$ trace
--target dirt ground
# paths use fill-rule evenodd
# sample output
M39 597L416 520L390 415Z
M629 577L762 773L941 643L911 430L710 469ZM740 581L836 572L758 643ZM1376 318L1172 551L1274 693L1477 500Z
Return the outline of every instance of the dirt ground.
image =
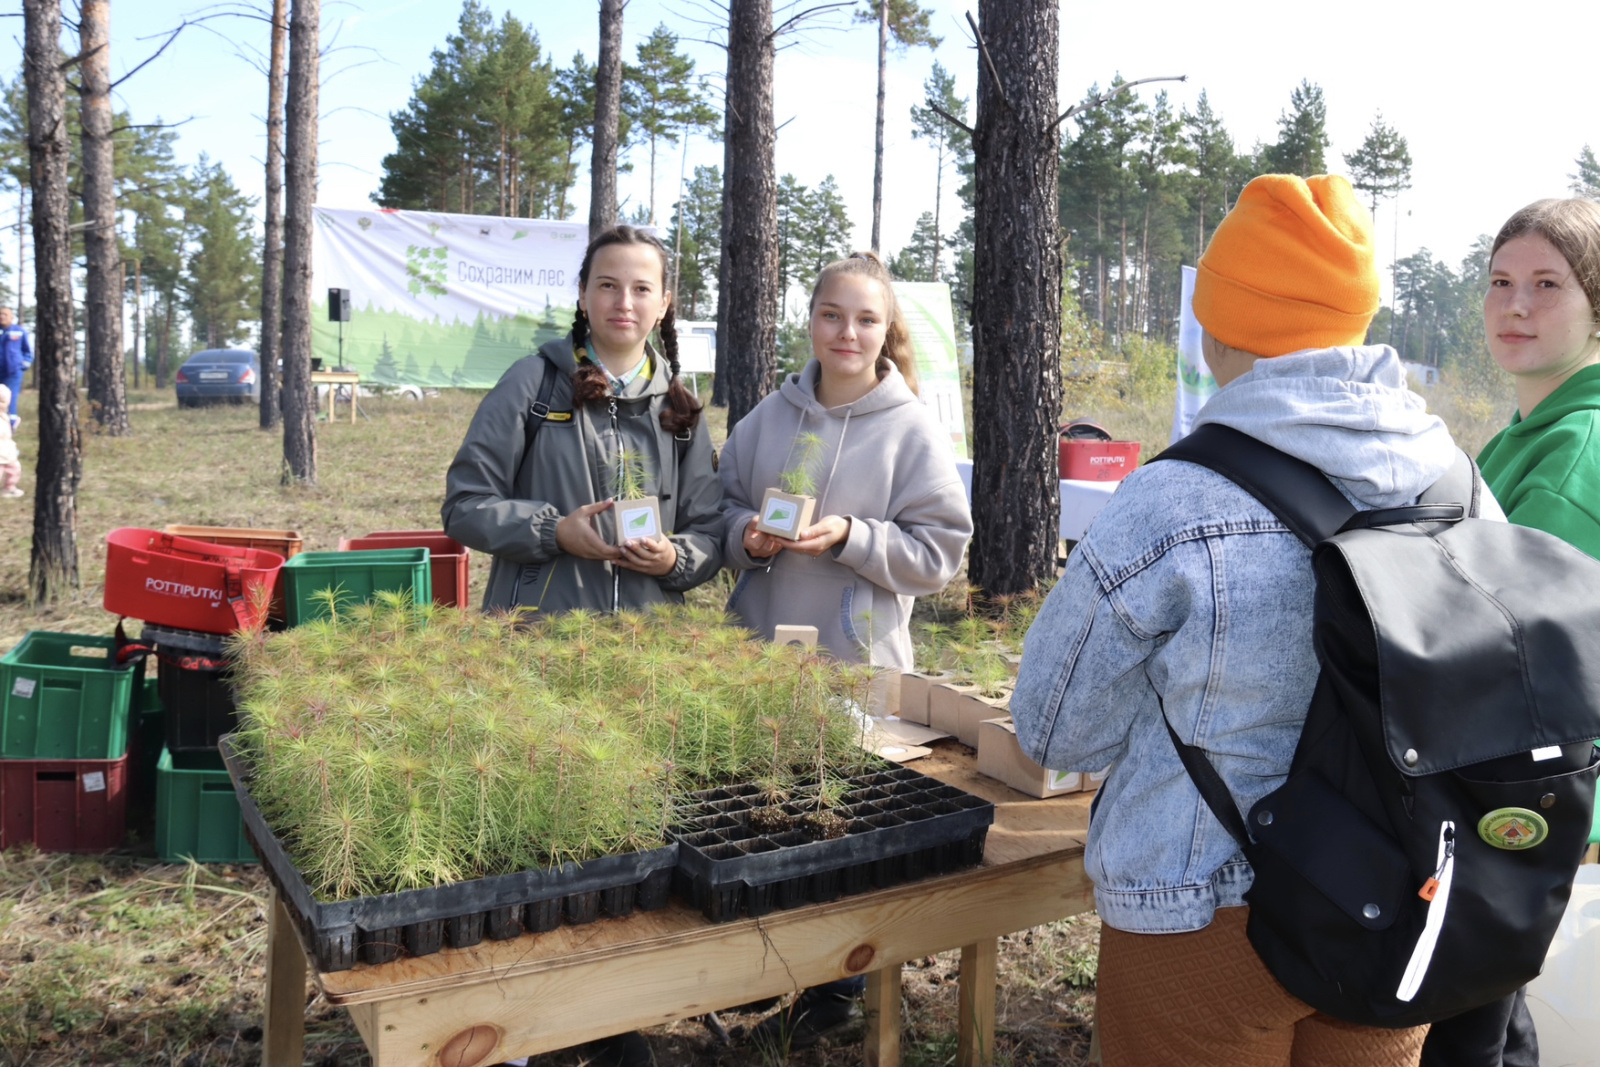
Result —
M72 857L14 849L0 855L0 1066L59 1067L74 1064L240 1067L260 1062L268 885L255 865L176 866L131 853L96 857ZM1000 942L996 1059L998 1065L1075 1065L1084 1062L1088 1047L1099 925L1092 914L1013 934ZM954 1062L958 952L911 961L904 967L904 1064L925 1067ZM760 1051L737 1036L766 1012L723 1012L718 1018L735 1041L725 1044L701 1020L685 1020L646 1032L660 1067L725 1067L764 1063ZM315 1067L357 1067L371 1062L344 1010L329 1006L308 982L306 1063ZM842 1067L860 1063L859 1025L818 1048L794 1053L788 1062L799 1067ZM535 1057L532 1067L580 1067L585 1061L581 1049Z

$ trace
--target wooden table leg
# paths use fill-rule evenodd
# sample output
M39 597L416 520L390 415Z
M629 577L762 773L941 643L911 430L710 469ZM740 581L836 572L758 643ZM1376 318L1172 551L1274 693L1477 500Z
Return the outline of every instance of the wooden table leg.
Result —
M864 1043L864 1060L866 1067L899 1067L902 1024L901 1011L901 965L892 966L867 973L865 995L866 1031Z
M957 1067L989 1067L994 1063L995 1007L998 939L988 939L962 947L959 975L959 1018Z
M263 1059L264 1067L300 1067L303 1061L304 1041L306 959L289 915L274 889L269 906Z

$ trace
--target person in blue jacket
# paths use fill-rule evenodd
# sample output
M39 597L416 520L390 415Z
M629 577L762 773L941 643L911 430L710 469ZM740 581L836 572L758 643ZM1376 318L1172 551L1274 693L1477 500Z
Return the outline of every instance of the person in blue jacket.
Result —
M0 306L0 384L6 385L10 391L9 417L13 430L20 421L17 410L18 397L20 393L24 371L32 364L34 358L27 330L16 321L12 308Z

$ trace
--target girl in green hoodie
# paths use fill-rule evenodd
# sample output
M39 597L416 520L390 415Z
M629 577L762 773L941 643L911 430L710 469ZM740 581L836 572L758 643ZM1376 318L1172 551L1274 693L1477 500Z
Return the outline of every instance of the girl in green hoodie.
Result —
M1543 529L1600 558L1600 314L1600 203L1582 199L1537 201L1510 217L1493 243L1484 312L1488 348L1499 365L1514 377L1519 409L1509 426L1488 443L1477 459L1485 479L1512 522Z
M1492 246L1484 315L1487 344L1497 363L1514 377L1519 408L1510 425L1488 443L1477 459L1485 479L1510 521L1546 531L1600 558L1600 315L1600 202L1546 199L1520 210L1503 225ZM1522 989L1512 995L1434 1025L1425 1042L1420 1067L1538 1067L1537 1039Z

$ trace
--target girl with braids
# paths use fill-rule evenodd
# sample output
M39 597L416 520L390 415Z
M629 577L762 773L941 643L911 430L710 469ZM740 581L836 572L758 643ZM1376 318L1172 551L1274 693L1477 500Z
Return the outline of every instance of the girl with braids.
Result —
M948 436L918 398L909 336L898 314L890 276L876 254L861 252L823 268L811 295L810 335L814 357L732 429L719 467L726 499L723 548L730 566L743 572L727 606L743 623L770 640L777 624L815 625L821 646L837 658L906 670L913 668L909 626L914 596L937 593L955 574L972 531L971 515ZM804 991L788 1009L764 1021L751 1032L755 1042L770 1047L803 1048L850 1021L862 981L847 979ZM817 489L817 519L792 542L756 530L756 507L800 454L819 450L795 445L802 434L816 434L824 446L810 460Z
M442 514L445 531L464 544L494 556L483 610L526 608L549 612L583 609L611 611L682 599L683 592L712 578L722 563L719 543L721 496L701 407L680 381L671 293L666 288L667 251L654 236L621 224L592 238L579 271L579 305L569 338L553 341L513 365L481 403L449 471ZM665 537L634 539L613 547L596 527L596 517L611 509L623 457L640 457L646 477L642 493L658 497ZM648 344L651 333L659 334L660 348Z

